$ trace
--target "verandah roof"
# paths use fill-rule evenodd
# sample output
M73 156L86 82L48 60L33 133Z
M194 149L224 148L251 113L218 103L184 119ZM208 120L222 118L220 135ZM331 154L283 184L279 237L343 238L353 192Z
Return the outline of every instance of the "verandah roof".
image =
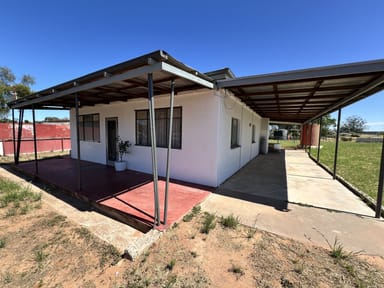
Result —
M109 67L38 92L23 98L8 103L10 108L39 109L69 109L75 107L74 94L77 94L81 106L92 106L98 104L107 104L114 101L125 101L135 98L148 98L148 86L147 75L152 72L153 78L153 87L155 95L170 93L170 84L171 80L175 80L175 86L178 92L203 88L214 88L213 80L209 77L187 66L173 58L164 51L159 50L125 62Z
M219 80L216 84L218 88L224 88L228 89L261 116L268 118L272 121L290 122L303 123L317 118L329 112L333 112L339 108L348 105L384 89L384 60L371 61L315 68L277 73L251 76L231 79Z

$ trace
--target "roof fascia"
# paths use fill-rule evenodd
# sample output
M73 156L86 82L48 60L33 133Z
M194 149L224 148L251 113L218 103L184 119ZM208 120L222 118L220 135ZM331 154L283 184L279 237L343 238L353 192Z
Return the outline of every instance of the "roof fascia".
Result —
M198 76L192 74L167 63L163 62L161 64L161 68L162 70L172 74L178 76L196 83L211 89L213 89L214 85L213 82L208 81Z
M240 86L247 86L271 83L272 82L283 82L319 78L341 76L348 76L358 74L380 72L384 72L384 59L377 60L330 66L298 70L293 70L291 71L257 75L217 81L217 88L228 88Z
M12 102L8 103L11 109L17 108L21 108L25 106L59 98L68 95L77 93L86 90L95 88L106 85L125 80L136 77L141 75L155 72L161 70L161 62L157 62L148 66L141 67L128 71L124 73L112 76L107 76L103 79L77 86L75 81L74 83L74 87L61 91L55 92L51 94L46 96L42 96L32 99L26 99L26 101L18 102L14 104Z

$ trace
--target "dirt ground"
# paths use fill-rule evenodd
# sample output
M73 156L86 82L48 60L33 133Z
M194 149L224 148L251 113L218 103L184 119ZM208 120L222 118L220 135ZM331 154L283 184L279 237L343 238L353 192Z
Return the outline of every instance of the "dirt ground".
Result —
M258 230L257 227L247 227L239 225L234 228L223 228L218 217L212 217L215 227L207 234L201 232L207 215L200 211L185 221L181 221L166 233L149 249L134 262L122 258L114 247L96 238L86 229L54 212L52 208L41 202L35 202L24 214L14 203L0 209L0 287L382 287L384 280L384 258L368 256L345 252L341 247L338 258L332 257L329 250L295 241Z

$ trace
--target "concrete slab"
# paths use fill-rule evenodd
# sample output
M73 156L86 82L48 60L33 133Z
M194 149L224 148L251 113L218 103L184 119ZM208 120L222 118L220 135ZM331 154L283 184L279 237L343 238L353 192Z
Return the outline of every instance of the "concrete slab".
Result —
M373 218L374 212L369 207L350 191L337 181L333 180L328 173L318 166L301 150L287 150L279 153L272 153L258 157L219 187L217 194L211 194L202 205L203 210L225 216L232 214L240 218L241 223L294 239L327 247L326 239L332 244L336 237L345 248L350 251L363 251L367 254L384 256L384 220ZM285 209L281 209L281 201L284 201L284 193L286 193ZM285 177L287 182L273 184Z
M286 150L285 157L288 191L288 201L291 203L297 203L322 208L370 216L374 216L375 212L362 201L359 197L354 194L339 182L333 179L329 173L313 162L303 150Z

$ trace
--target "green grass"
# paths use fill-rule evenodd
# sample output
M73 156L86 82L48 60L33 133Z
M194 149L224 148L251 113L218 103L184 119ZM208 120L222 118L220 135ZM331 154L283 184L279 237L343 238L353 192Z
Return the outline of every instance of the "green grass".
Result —
M10 206L12 203L12 207L7 210L6 216L8 217L16 215L19 213L21 214L25 214L33 208L29 203L36 202L41 202L41 194L32 192L28 187L24 187L17 183L4 178L0 178L0 208L4 208Z
M281 147L285 149L293 149L297 148L300 144L300 140L278 140L270 139L269 142L270 144L279 143L280 143Z
M339 149L337 167L337 174L339 175L354 186L374 199L377 199L377 194L380 164L382 144L380 143L361 143L341 141L339 143ZM320 162L332 170L333 170L333 163L335 148L335 141L322 141L321 144L322 147L320 151ZM311 148L311 154L315 159L317 156L317 149Z

